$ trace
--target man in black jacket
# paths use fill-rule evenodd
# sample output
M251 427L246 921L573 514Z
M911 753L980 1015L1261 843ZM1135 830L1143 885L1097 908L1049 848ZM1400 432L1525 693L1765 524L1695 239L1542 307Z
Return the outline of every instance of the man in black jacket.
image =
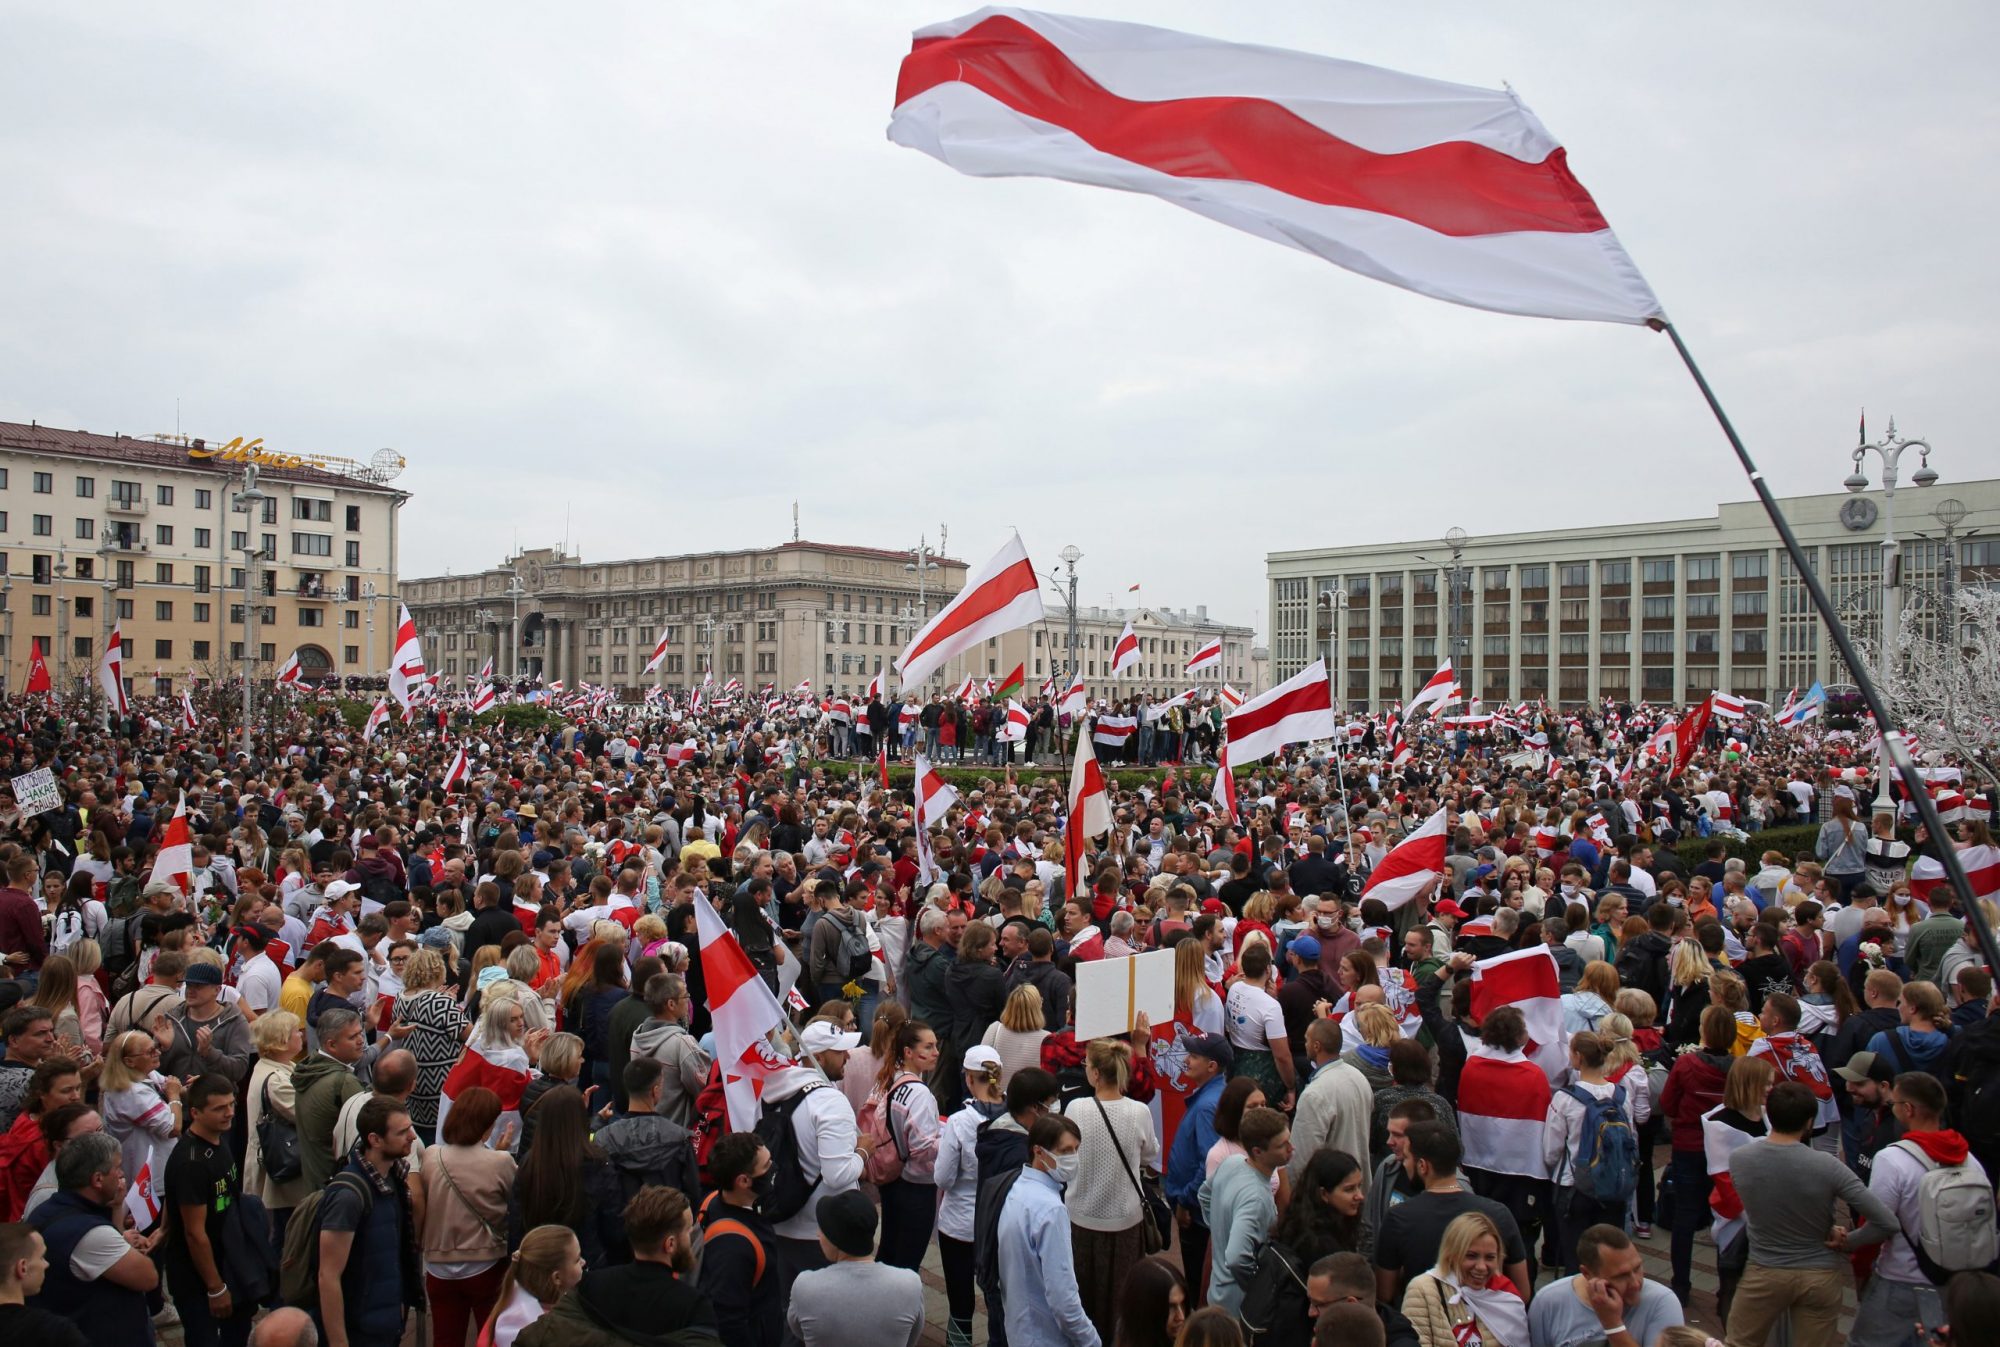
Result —
M1657 903L1646 914L1650 930L1629 942L1619 955L1616 965L1621 986L1645 991L1654 1001L1656 1009L1665 1007L1672 947L1670 935L1675 912L1670 903Z
M473 895L477 909L464 937L462 955L468 966L480 949L487 945L500 945L509 933L519 931L522 927L509 906L503 905L501 890L495 882L488 881L478 884Z
M1368 1308L1378 1319L1384 1331L1385 1347L1417 1347L1421 1339L1400 1309L1375 1299L1375 1273L1363 1255L1347 1251L1323 1257L1308 1269L1306 1292L1308 1304L1303 1336L1292 1337L1280 1330L1268 1338L1260 1338L1258 1343L1312 1342L1319 1317L1343 1305Z
M1901 1022L1899 1004L1903 982L1895 972L1879 968L1865 976L1862 989L1863 1009L1850 1017L1833 1036L1821 1056L1827 1070L1834 1073L1847 1066L1878 1032L1893 1033ZM1834 1094L1842 1117L1843 1156L1858 1175L1864 1172L1856 1164L1871 1128L1844 1088Z

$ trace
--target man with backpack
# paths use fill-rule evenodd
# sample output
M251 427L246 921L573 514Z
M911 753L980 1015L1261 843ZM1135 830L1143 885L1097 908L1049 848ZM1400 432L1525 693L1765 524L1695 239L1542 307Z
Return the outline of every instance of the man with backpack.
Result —
M1919 1342L1918 1324L1930 1321L1921 1292L1944 1284L1955 1272L1990 1268L2000 1257L1992 1185L1961 1133L1941 1126L1946 1100L1944 1087L1928 1072L1908 1072L1895 1077L1891 1108L1904 1130L1901 1139L1876 1154L1868 1189L1895 1212L1897 1228L1884 1245L1858 1307L1848 1340L1853 1347L1898 1347Z
M415 1256L414 1232L422 1221L423 1188L409 1184L405 1160L417 1138L406 1110L388 1101L371 1098L356 1121L361 1138L354 1155L329 1183L295 1208L285 1240L281 1288L287 1299L313 1311L326 1347L394 1347L401 1341L406 1306L421 1302L421 1281Z
M658 1112L665 1079L665 1067L650 1057L636 1057L627 1062L621 1082L627 1095L627 1114L597 1128L593 1139L617 1174L627 1202L647 1186L678 1188L693 1205L702 1199L692 1137L687 1129Z
M783 1338L786 1306L767 1290L776 1273L770 1262L776 1235L761 1206L774 1184L770 1152L753 1132L731 1133L717 1142L708 1163L713 1189L698 1210L703 1239L698 1288L712 1303L721 1337L733 1347L778 1347Z
M845 1094L833 1085L843 1076L849 1053L859 1046L860 1036L821 1019L809 1023L801 1036L802 1060L767 1076L756 1133L772 1155L773 1191L763 1202L776 1234L777 1293L788 1303L791 1285L799 1273L828 1265L820 1245L816 1207L825 1196L858 1188L871 1144L859 1135L853 1110Z
M815 1004L838 999L845 984L861 979L869 970L871 958L865 917L846 902L839 884L825 884L819 889L823 904L819 922L814 923L809 950L808 977L817 989Z

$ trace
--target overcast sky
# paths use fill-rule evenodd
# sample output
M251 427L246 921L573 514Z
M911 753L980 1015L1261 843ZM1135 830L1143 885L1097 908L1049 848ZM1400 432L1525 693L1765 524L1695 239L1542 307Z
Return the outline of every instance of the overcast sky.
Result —
M0 35L0 418L132 434L187 431L365 458L384 445L406 454L403 575L477 569L565 536L590 560L782 542L796 498L808 539L902 547L948 523L952 553L978 563L1017 525L1041 569L1078 544L1086 603L1144 582L1146 599L1268 629L1262 561L1267 550L1706 514L1749 491L1665 339L1637 328L1487 315L1392 289L1153 200L1043 180L972 180L883 136L910 30L974 6L889 0L685 4L153 5L13 0ZM1999 472L1995 211L1997 6L1196 3L1096 0L1073 11L1342 56L1465 83L1513 86L1548 126L1678 323L1780 493L1839 489L1859 408L1932 441L1946 482Z

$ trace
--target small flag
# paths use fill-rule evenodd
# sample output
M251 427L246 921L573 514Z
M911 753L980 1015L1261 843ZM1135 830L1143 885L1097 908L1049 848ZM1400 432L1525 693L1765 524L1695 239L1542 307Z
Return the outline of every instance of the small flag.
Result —
M298 685L302 680L302 668L298 651L296 649L280 667L276 676L276 682L280 685Z
M1014 670L1002 679L990 695L997 700L1004 700L1019 696L1024 687L1025 679L1025 664L1017 664Z

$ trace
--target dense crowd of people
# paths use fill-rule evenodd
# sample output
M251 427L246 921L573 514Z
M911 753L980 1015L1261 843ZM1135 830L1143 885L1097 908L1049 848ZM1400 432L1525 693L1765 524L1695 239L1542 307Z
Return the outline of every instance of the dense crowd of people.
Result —
M1383 723L1237 772L1235 817L1212 789L1219 707L1133 708L1132 760L1158 769L1112 789L1111 831L1067 852L1068 774L1014 771L990 705L865 703L844 720L782 703L678 717L652 705L478 723L449 708L369 735L308 696L240 753L143 704L114 726L16 699L0 737L0 1319L52 1343L150 1343L170 1323L185 1342L390 1347L422 1324L434 1344L953 1344L1028 1346L1749 1347L1854 1344L2000 1341L2000 1036L1991 966L1935 858L1957 847L1980 895L2000 891L1985 802L1959 794L1948 838L1871 807L1851 743L1807 730L1715 734L1679 777L1633 762L1654 727L1644 707L1524 708L1511 730L1420 722L1399 764ZM1174 1015L1082 1041L1076 1036L1078 965L1171 950ZM891 788L876 755L992 761L919 836L910 787ZM716 1012L746 979L766 985L787 1021L753 1063L718 1054ZM1435 879L1392 907L1371 886L1396 844L1443 809L1448 843ZM1481 979L1524 958L1547 964L1554 1018L1482 1000ZM5 781L47 766L61 803L28 816ZM1087 731L1031 698L1030 754ZM731 1127L730 1083L756 1077L756 1125ZM1697 1245L1712 1250L1716 1297L1695 1294ZM1665 1235L1665 1279L1647 1274L1655 1227Z

